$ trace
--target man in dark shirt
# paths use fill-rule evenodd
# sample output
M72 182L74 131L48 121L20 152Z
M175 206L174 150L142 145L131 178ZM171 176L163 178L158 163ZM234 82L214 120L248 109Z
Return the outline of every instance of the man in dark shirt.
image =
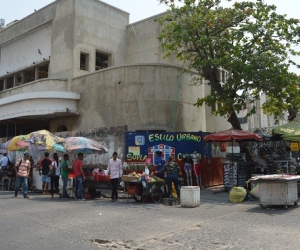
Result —
M41 176L41 181L43 182L42 187L42 194L49 194L48 191L48 183L50 183L50 177L47 176L48 172L49 172L50 166L52 163L52 162L49 158L49 153L47 152L45 152L45 156L44 158L40 160L39 169L39 173ZM41 173L41 169L42 167L42 171Z

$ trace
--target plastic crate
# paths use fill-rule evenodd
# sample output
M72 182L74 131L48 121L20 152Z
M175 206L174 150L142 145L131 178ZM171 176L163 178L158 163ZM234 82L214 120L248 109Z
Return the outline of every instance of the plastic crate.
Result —
M110 182L110 175L106 175L96 174L95 176L94 174L94 179L96 182L103 181Z

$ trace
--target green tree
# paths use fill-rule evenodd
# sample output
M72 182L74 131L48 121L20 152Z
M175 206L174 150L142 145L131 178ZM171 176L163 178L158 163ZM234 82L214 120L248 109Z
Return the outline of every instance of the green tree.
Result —
M227 8L221 6L224 1L218 0L181 0L182 5L177 7L172 0L157 0L168 5L170 9L167 14L157 19L162 26L162 31L159 37L166 57L172 54L176 55L178 59L182 61L186 71L193 72L193 80L195 84L209 84L212 90L210 95L198 99L195 105L199 106L204 105L212 106L218 103L217 109L214 111L214 115L226 115L233 128L241 129L236 113L240 111L248 103L253 103L253 107L247 114L248 116L256 112L255 101L260 98L260 94L264 92L268 98L262 109L268 114L273 114L278 117L286 110L298 110L300 106L300 95L298 89L298 77L289 70L290 65L300 66L290 57L300 55L296 48L300 41L299 19L288 18L284 15L276 14L276 6L265 4L263 0L236 2ZM225 69L230 73L226 83L222 84L219 78L219 68Z

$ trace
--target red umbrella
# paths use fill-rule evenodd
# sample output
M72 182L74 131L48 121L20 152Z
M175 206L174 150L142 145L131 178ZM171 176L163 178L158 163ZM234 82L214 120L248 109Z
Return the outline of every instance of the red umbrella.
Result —
M231 129L227 130L221 131L205 136L204 139L207 142L222 142L239 141L248 140L263 141L263 138L260 136L256 134L249 131L246 131L234 129Z

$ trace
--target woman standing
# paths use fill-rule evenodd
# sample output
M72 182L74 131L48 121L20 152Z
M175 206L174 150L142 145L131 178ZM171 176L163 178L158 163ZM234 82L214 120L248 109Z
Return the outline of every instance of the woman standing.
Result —
M180 194L179 185L178 176L180 172L180 168L176 162L175 163L172 156L170 156L166 165L163 166L163 171L166 172L166 179L168 190L167 198L168 197L170 197L172 192L172 183L174 183L176 191L178 198L180 198Z

